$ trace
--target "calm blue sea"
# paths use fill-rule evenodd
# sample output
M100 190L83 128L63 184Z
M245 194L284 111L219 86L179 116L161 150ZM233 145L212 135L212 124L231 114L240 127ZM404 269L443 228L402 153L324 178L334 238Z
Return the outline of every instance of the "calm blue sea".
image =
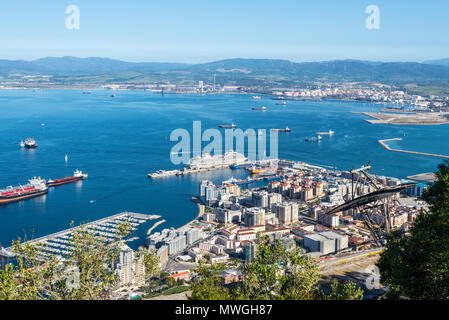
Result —
M243 178L247 176L244 170L230 170L152 180L145 175L150 171L176 168L170 161L170 150L175 143L170 141L170 132L178 127L191 131L193 120L201 120L203 130L234 122L241 128L268 129L289 126L293 131L289 134L279 134L279 157L305 161L313 164L334 166L346 170L365 164L370 160L377 174L400 177L435 170L441 159L389 152L380 146L376 140L403 136L404 141L390 144L395 147L431 153L449 154L449 126L403 126L373 125L364 121L365 116L349 112L376 111L381 107L367 103L327 101L319 102L288 102L287 106L276 106L274 101L267 99L259 101L253 100L247 95L164 95L131 91L117 92L115 98L110 97L110 91L94 90L89 96L77 90L0 90L0 188L25 182L34 175L44 178L61 178L71 174L77 168L89 174L88 180L51 189L46 196L0 207L0 240L5 247L18 237L38 237L67 228L70 222L80 223L94 220L126 210L137 212L162 215L167 221L162 227L179 227L195 217L197 212L196 205L190 201L191 196L197 195L199 180L210 179L217 182L230 177ZM306 142L305 138L318 131L336 131L333 137L323 136L322 142ZM30 136L37 140L39 147L34 150L21 150L18 142ZM267 106L267 112L252 111L250 107ZM63 159L67 153L68 163Z

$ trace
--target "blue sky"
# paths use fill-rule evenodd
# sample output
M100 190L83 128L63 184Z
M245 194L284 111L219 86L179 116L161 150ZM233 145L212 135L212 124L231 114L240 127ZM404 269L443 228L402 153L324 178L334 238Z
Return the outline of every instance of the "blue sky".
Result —
M296 61L317 61L339 59L358 59L384 61L417 61L449 57L449 18L449 0L420 1L390 0L385 1L371 0L239 0L208 0L158 0L108 0L27 0L4 1L0 2L0 59L32 59L49 56L63 56L67 55L83 57L96 56L132 61L151 61L196 63L236 57L249 58L275 58ZM366 15L365 8L372 4L380 8L380 30L368 30L365 26ZM67 5L78 5L80 12L80 30L68 30L65 25Z

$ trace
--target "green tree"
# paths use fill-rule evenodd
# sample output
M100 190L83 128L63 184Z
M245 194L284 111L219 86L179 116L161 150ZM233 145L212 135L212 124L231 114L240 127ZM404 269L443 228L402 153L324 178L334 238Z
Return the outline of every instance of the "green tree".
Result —
M324 292L320 291L320 297L325 300L359 300L363 299L364 292L362 288L358 287L354 282L350 281L344 281L340 282L334 279L332 284L330 293L326 295Z
M227 288L221 285L220 273L227 267L223 264L207 264L207 261L201 260L195 270L197 277L192 280L191 285L192 294L189 297L190 300L230 300L235 298L232 292Z
M130 225L125 222L117 228L113 242L101 237L96 237L93 231L84 225L77 228L73 231L68 254L62 259L57 259L53 254L43 259L40 253L46 247L42 245L34 245L27 242L22 244L20 239L13 242L13 251L15 255L15 265L9 264L0 270L0 299L29 300L49 299L54 300L86 300L107 299L111 297L111 293L116 287L118 280L115 267L123 240L129 233Z
M270 300L274 299L285 300L302 300L323 299L323 294L319 289L320 276L317 265L312 259L301 255L300 250L286 250L281 240L270 242L268 237L259 237L257 241L257 248L255 257L251 262L241 265L240 269L243 279L238 285L230 286L221 285L220 273L229 266L222 264L209 264L203 260L195 271L198 275L191 284L192 294L189 299L196 300L244 299L257 300ZM358 294L362 291L354 285L337 286L332 293L333 298L361 299L363 295Z
M388 235L386 249L381 255L377 265L380 270L382 283L389 286L391 290L390 297L403 297L411 299L449 299L449 188L449 161L440 164L436 173L436 181L424 192L423 199L430 205L430 210L421 212L414 222L408 234L400 231L395 231Z

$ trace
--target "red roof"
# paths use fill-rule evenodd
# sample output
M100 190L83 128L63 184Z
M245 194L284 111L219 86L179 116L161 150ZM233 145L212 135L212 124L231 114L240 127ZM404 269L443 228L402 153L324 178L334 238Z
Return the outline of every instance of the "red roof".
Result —
M186 275L190 273L189 271L185 271L183 272L182 272L168 276L168 278L173 278L182 276Z

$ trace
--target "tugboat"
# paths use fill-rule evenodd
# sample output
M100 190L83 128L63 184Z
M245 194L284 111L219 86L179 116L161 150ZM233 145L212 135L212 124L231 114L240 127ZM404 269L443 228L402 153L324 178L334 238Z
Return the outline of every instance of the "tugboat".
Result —
M53 187L62 185L68 183L77 181L82 180L88 177L88 175L77 169L76 171L75 169L73 176L69 177L64 177L66 178L51 180L53 179L48 180L47 185L49 187Z
M30 138L26 138L24 144L25 148L31 149L39 147L38 146L38 145L35 140L36 139Z
M33 179L30 179L28 184L21 186L23 185L15 186L17 187L10 186L0 191L0 205L12 202L14 202L30 198L39 196L48 193L48 188L46 185L45 180L42 180L39 176L39 178L34 177Z

